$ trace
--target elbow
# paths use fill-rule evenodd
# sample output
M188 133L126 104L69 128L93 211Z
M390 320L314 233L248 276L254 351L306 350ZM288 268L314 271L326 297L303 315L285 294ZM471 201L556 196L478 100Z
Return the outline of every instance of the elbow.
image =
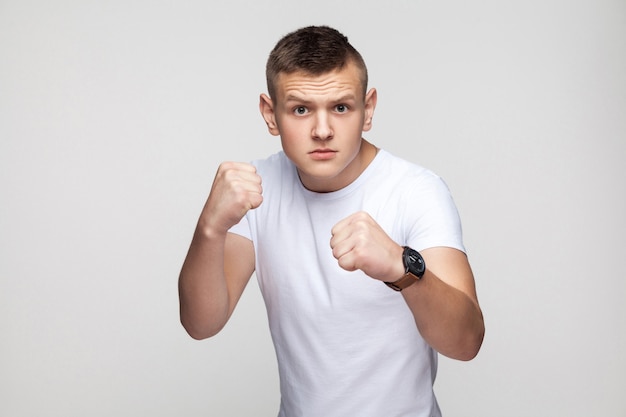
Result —
M456 359L460 361L465 361L465 362L473 360L478 354L479 350L480 350L480 346L475 348L471 348L459 353L454 359Z
M465 341L462 345L464 348L458 352L455 358L461 361L470 361L474 359L478 354L481 348L484 338L485 331L484 324L481 328L473 332L467 337Z
M211 328L202 328L204 327L190 325L181 320L181 322L188 335L192 338L196 340L202 340L210 338L216 335L223 328L221 327L215 329Z
M451 342L440 346L439 347L438 352L449 358L461 361L471 361L477 356L481 348L484 338L485 330L482 322L475 328L459 334L457 338L448 341Z
M187 333L190 337L196 340L202 340L210 338L218 334L223 328L226 322L212 323L208 321L204 322L201 322L197 320L190 319L181 314L180 320L183 327Z
M469 361L474 359L478 354L483 344L485 333L485 325L483 316L479 309L478 316L469 328L461 345L463 349L457 359L464 361Z

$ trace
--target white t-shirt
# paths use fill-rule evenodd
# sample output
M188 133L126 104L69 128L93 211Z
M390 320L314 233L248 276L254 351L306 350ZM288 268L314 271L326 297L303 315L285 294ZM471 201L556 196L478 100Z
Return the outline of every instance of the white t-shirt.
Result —
M448 188L440 178L430 171L380 150L369 166L353 183L338 191L329 193L314 193L302 187L295 167L282 151L266 159L253 162L262 179L264 200L260 207L251 211L230 231L252 239L256 256L256 274L267 309L270 328L278 360L281 394L279 417L358 417L440 416L433 390L437 366L437 353L430 348L418 332L413 316L401 294L359 271L348 272L339 267L330 247L331 229L337 222L358 211L368 212L395 242L419 250L440 245L464 250L459 217Z

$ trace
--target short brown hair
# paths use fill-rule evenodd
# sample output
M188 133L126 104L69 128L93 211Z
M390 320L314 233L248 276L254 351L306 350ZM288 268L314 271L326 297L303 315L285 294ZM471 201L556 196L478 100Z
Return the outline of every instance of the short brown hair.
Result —
M280 73L288 74L300 71L313 75L321 75L343 67L351 61L360 69L364 95L367 88L368 77L365 63L359 52L349 43L348 38L335 29L325 26L307 26L286 35L280 39L270 54L266 66L266 72L267 86L270 97L275 98L275 82Z

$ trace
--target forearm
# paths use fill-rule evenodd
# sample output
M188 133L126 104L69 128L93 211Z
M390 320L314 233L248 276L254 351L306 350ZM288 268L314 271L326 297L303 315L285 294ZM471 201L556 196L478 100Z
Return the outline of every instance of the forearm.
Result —
M420 281L405 289L402 293L413 314L420 333L429 344L440 353L448 357L461 360L470 360L475 357L481 346L484 334L484 324L482 314L478 304L465 293L449 285L427 270L424 276Z
M207 338L219 332L229 319L254 269L254 248L251 241L243 237L229 233L230 228L239 222L248 210L257 208L262 202L262 194L261 179L253 165L247 163L223 162L218 168L209 196L198 221L193 239L179 277L180 319L188 334L197 339Z
M182 325L193 338L202 339L215 335L225 324L228 319L230 309L228 291L224 270L224 257L226 234L207 232L198 227L195 233L179 277L179 287L180 317Z

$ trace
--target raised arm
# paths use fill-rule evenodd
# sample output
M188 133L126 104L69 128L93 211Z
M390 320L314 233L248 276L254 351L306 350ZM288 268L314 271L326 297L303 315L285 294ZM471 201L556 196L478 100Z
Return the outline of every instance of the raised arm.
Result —
M482 313L477 299L473 274L467 258L466 254L456 249L444 247L436 247L420 251L426 265L426 270L422 279L401 291L414 316L417 326L421 334L435 350L448 357L461 360L470 360L476 356L481 346L484 334L484 325ZM404 272L401 265L399 271L401 276Z
M246 163L225 162L218 168L210 194L199 218L188 253L182 267L179 279L180 318L183 326L192 338L201 339L213 336L222 329L230 317L242 293L254 270L254 248L251 241L241 236L227 232L231 227L239 222L248 210L258 207L262 201L261 179L256 173L254 166Z
M412 312L421 335L435 350L448 357L461 360L469 360L475 357L481 346L484 334L484 325L482 313L477 300L473 274L466 255L457 249L445 247L437 247L420 251L426 265L426 270L421 280L403 289L401 293ZM385 232L367 213L358 212L339 222L332 230L331 246L340 266L347 270L361 270L372 278L387 282L394 282L401 278L405 272L402 260L403 247L391 239Z

